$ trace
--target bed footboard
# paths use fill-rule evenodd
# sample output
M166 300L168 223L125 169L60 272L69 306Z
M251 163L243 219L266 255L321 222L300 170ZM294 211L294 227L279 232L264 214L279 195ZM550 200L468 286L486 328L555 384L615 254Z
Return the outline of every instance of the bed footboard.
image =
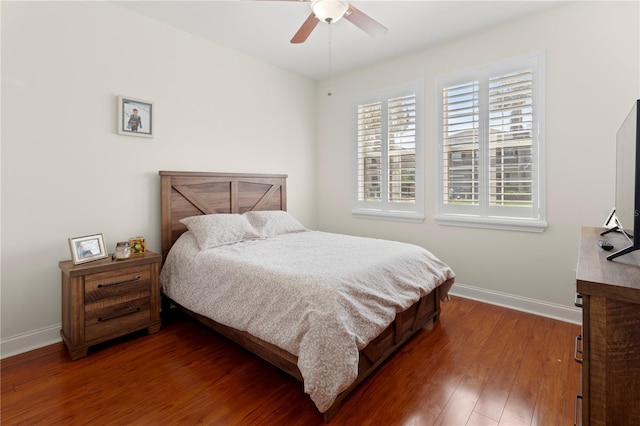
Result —
M432 326L438 320L440 312L440 298L441 288L437 287L434 291L426 295L406 310L397 314L396 319L376 338L360 351L359 372L357 379L344 391L337 398L333 405L323 414L325 422L330 422L337 414L343 400L363 381L417 332L428 325Z

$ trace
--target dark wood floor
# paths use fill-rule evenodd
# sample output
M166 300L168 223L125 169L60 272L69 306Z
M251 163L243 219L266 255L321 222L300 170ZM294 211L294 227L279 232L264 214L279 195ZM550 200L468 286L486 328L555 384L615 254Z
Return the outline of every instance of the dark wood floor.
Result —
M1 360L1 424L56 425L92 424L187 425L320 425L323 419L298 382L228 341L187 318L175 316L164 323L160 332L149 336L142 334L90 349L88 358L70 362L62 343ZM349 397L332 423L338 425L573 425L574 396L579 388L580 367L573 359L573 340L580 330L578 326L460 298L455 298L444 305L441 320L431 332L421 331Z

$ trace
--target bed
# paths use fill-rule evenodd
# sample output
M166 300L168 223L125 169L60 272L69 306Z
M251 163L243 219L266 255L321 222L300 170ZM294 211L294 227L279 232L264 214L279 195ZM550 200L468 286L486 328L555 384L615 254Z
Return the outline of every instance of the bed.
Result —
M161 214L163 267L161 277L164 309L174 306L299 380L328 423L336 415L343 399L415 333L438 320L441 301L445 300L454 280L454 273L430 252L409 244L307 230L287 213L286 175L161 171ZM230 241L223 230L228 222L231 235L243 232L237 241ZM337 254L341 247L353 254L348 257ZM419 271L421 280L413 278Z

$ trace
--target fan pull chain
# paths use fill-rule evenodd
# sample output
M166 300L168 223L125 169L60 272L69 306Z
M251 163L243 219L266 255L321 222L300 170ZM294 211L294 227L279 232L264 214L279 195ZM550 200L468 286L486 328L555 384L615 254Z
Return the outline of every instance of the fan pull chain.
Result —
M329 88L327 95L328 96L332 96L331 85L332 87L332 76L333 72L332 57L332 26L330 22L329 22L328 26L329 32L328 30L329 38L328 42L329 52L329 80L328 84Z

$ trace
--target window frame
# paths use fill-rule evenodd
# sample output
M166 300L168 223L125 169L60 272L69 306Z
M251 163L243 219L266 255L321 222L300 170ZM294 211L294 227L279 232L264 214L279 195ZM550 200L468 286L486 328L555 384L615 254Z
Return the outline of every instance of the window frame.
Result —
M437 110L437 124L435 128L437 145L436 214L435 219L437 224L537 232L543 232L548 225L546 221L545 194L545 60L544 50L529 54L442 75L436 78L435 112ZM524 70L529 68L532 73L532 94L533 110L531 155L532 159L532 205L525 214L524 209L507 206L490 206L490 197L486 196L479 200L479 205L455 205L444 202L444 152L443 129L444 125L443 96L443 89L464 83L479 82L479 144L479 185L486 188L479 193L486 195L490 177L490 151L488 104L489 106L488 81L493 78Z
M361 218L378 219L411 222L423 222L425 217L424 210L425 152L424 131L425 127L424 90L424 82L420 80L357 96L354 98L352 107L354 128L352 148L352 163L353 167L352 180L352 198L353 202L352 215ZM388 121L388 115L384 103L388 104L389 100L408 95L414 95L416 112L415 123L415 201L411 203L403 202L394 202L384 199L380 201L366 201L358 199L359 184L358 167L358 108L362 105L377 102L383 103L382 134L383 155L388 154L388 141L385 132ZM381 189L388 185L389 164L388 160L381 163L383 178L381 182Z

